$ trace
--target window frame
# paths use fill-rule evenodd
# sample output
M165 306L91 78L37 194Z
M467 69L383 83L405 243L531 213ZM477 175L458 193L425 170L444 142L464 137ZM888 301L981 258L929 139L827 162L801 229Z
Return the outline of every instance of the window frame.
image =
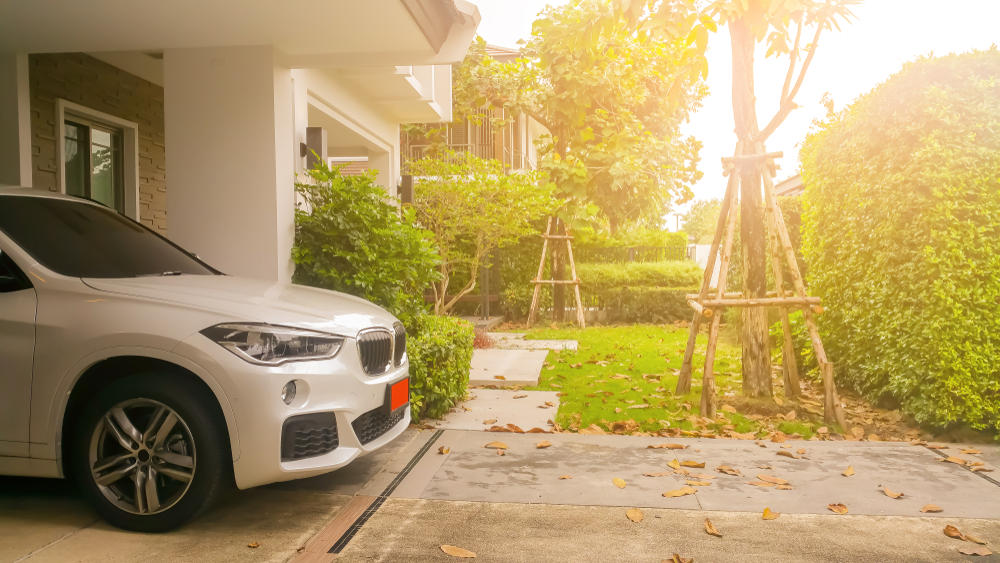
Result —
M56 111L57 141L56 145L57 159L57 184L59 193L66 194L65 150L66 120L82 120L84 125L90 126L87 122L97 126L122 131L122 161L123 207L125 216L138 222L140 222L138 124L57 97L56 102Z

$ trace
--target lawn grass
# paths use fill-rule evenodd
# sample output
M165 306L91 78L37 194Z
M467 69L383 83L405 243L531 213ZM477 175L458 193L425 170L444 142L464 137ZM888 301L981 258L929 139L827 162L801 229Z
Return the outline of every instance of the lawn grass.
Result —
M721 339L717 350L715 368L720 418L707 425L700 415L701 377L707 336L699 335L699 353L695 355L692 392L683 396L673 396L684 353L689 329L672 325L631 325L586 328L582 330L575 327L531 329L526 339L578 340L579 350L550 351L538 385L527 389L556 391L562 393L558 412L554 420L564 429L586 428L595 424L607 431L622 428L614 422L634 420L638 425L632 432L654 432L671 428L687 431L700 430L723 434L730 432L744 434L778 430L787 434L800 433L806 440L812 436L815 423L801 421L762 424L760 420L781 409L773 401L751 402L741 397L741 350L728 339ZM723 404L736 407L736 413L722 411ZM760 412L762 416L741 410Z

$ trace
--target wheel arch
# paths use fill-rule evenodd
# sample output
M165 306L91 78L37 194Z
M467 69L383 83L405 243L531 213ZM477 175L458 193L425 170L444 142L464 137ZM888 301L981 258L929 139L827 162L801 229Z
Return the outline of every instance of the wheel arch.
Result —
M72 425L82 412L88 401L101 389L123 378L140 373L155 371L167 372L188 380L199 386L210 396L215 398L214 404L218 409L216 413L225 422L233 459L238 461L240 454L238 433L235 417L225 391L215 378L199 366L171 354L155 355L147 351L120 351L116 353L91 361L61 395L66 398L59 410L57 426L57 462L60 473L64 475L72 441Z

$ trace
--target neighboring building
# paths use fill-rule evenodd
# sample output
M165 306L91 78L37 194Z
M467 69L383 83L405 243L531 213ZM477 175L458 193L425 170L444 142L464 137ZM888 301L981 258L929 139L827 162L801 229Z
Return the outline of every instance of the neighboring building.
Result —
M294 238L294 177L307 167L309 148L337 162L352 161L350 173L377 168L379 183L394 196L400 173L400 123L451 121L451 64L463 60L480 20L477 7L464 0L344 0L267 2L262 0L203 0L199 2L58 1L9 0L0 4L0 184L21 185L93 198L156 229L226 273L288 282L294 269L289 255Z
M795 175L775 185L775 194L780 197L801 195L804 191L804 184L800 175Z
M477 112L484 117L481 124L466 120L448 123L432 123L427 127L445 129L444 136L449 149L458 153L470 153L480 158L500 160L510 170L537 169L537 151L535 141L542 135L547 133L546 129L533 119L524 115L514 115L511 123L497 130L484 118L489 115L498 118L505 118L505 109L483 108ZM404 169L408 161L423 158L431 146L430 141L423 137L402 133L401 142ZM518 50L488 45L487 54L502 62L513 60L520 55Z

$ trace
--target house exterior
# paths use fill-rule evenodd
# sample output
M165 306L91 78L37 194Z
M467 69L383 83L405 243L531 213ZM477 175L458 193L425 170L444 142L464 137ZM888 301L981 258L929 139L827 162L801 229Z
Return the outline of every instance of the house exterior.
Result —
M93 198L155 229L226 273L289 282L294 269L289 255L294 239L294 178L308 166L312 151L335 162L355 162L379 171L377 181L395 196L402 163L399 124L451 121L451 64L463 60L481 18L476 6L464 0L288 0L279 3L260 0L138 3L121 0L94 0L90 2L11 0L0 4L0 184L25 186Z
M804 184L800 175L795 175L782 181L775 185L775 194L780 197L798 196L804 193Z

